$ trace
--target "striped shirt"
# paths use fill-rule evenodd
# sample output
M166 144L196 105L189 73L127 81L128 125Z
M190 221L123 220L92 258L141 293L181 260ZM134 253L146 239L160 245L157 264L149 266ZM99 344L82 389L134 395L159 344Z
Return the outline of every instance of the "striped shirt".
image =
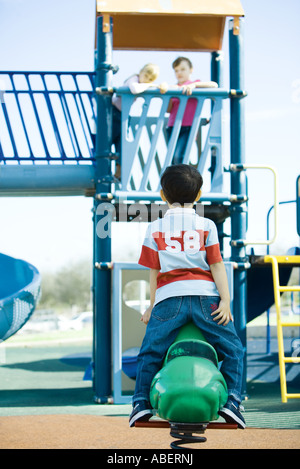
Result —
M155 304L169 297L196 295L220 296L217 289L210 270L210 265L222 261L216 226L212 220L200 216L191 208L174 208L167 211L164 218L156 220L149 225L146 233L139 261L140 264L146 267L159 270L157 278L157 286Z

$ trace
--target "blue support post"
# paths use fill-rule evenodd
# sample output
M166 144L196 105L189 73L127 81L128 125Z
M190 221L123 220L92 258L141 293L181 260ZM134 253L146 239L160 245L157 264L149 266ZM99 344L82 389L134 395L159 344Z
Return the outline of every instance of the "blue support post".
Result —
M224 60L222 51L213 51L211 55L211 80L216 82L217 83L218 83L219 88L223 88L223 60Z
M247 319L246 282L247 276L245 268L240 267L234 271L234 319L237 332L242 342L245 351L244 362L244 372L242 393L246 395L247 362L246 349L247 351L246 328ZM243 61L244 57L243 50L243 21L241 18L238 26L232 19L230 24L229 31L230 71L230 88L237 90L244 90L244 65ZM244 100L238 97L232 97L230 104L230 128L231 164L245 163L244 106ZM231 226L231 260L242 266L246 259L246 251L242 240L246 239L246 208L245 204L237 203L232 203ZM245 171L235 171L231 173L231 194L247 194Z
M211 55L211 80L216 82L220 88L224 87L223 86L223 51L214 51ZM221 252L223 256L224 244L224 240L223 223L217 225L217 227ZM216 149L212 148L211 153L211 179L212 179L216 167L217 161L217 154ZM211 112L213 112L213 106L214 104L212 100L211 107Z
M94 342L93 346L94 364L94 387L95 401L99 403L106 403L112 394L111 377L112 373L111 366L112 362L111 351L111 271L102 267L106 265L109 266L111 261L111 237L110 233L111 211L102 210L103 206L101 200L97 199L97 194L111 192L111 165L108 157L111 147L112 119L111 101L109 97L97 95L97 125L95 159L95 178L96 194L94 204L94 272L93 276L94 284ZM111 86L112 78L112 20L111 17L108 25L101 15L97 20L96 82L96 87Z

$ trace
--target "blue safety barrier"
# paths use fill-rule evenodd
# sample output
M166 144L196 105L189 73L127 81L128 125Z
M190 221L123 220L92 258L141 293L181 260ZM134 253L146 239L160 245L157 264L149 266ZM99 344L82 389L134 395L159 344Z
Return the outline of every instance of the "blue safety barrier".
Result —
M0 72L0 162L2 169L0 187L3 194L16 195L56 195L60 194L78 195L92 193L95 186L95 173L93 167L96 159L95 138L97 114L96 109L95 74L87 72ZM117 198L125 197L129 194L141 200L146 198L159 201L159 185L160 175L167 166L171 164L178 139L184 112L189 99L198 101L184 156L183 162L192 164L197 167L202 174L209 169L211 176L205 180L211 182L210 187L206 192L219 201L230 200L230 195L224 194L223 187L222 110L223 100L229 98L230 92L223 89L207 88L194 90L192 98L182 94L180 90L169 91L163 95L157 90L148 90L141 95L133 95L127 87L120 87L113 91L122 98L121 139L121 155L126 155L122 159L120 183L111 188ZM166 113L171 97L179 99L180 104L171 136L169 140L166 133L167 120ZM113 160L119 157L112 152L107 155L98 155ZM111 110L111 96L108 92L105 100ZM112 175L108 183L114 182ZM80 166L74 171L74 165ZM29 163L33 169L27 168Z
M93 160L94 145L96 105L94 95L94 74L85 72L0 72L0 79L0 143L0 161L5 163L36 162L75 162L79 163Z
M116 90L116 94L122 97L122 142L121 151L122 155L121 180L121 190L115 194L122 196L124 192L131 191L138 192L140 197L155 195L159 190L160 176L164 169L171 164L178 139L183 117L188 100L193 99L197 101L197 105L191 129L183 158L183 163L190 163L197 167L202 175L207 166L211 166L211 193L221 193L223 189L222 112L223 100L229 98L229 92L223 89L206 88L194 90L192 98L184 94L179 90L172 90L162 95L158 90L147 90L140 99L140 111L138 115L137 96L132 94L127 87L121 87ZM180 102L170 141L166 135L166 120L165 116L171 97L176 97ZM211 160L208 156L213 156L213 165Z

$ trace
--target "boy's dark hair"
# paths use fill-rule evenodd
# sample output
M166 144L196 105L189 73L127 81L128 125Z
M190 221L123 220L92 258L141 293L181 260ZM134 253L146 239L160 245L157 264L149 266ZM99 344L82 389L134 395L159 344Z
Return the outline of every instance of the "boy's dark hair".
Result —
M186 203L192 203L196 200L197 195L203 184L203 178L197 169L190 165L184 164L168 166L161 177L161 187L166 198L170 204L178 203L183 206Z
M174 60L174 62L172 64L173 69L179 65L182 61L186 61L191 69L193 68L192 62L187 57L183 57L181 56Z

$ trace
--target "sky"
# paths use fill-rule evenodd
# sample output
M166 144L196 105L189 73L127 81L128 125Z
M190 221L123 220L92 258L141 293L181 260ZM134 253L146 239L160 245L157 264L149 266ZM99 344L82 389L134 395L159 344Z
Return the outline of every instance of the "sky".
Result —
M279 201L295 200L297 176L300 172L300 66L299 55L300 33L299 25L300 9L300 0L263 0L241 0L245 12L244 29L245 59L245 88L248 94L245 103L245 133L246 163L272 165L278 172ZM92 71L94 67L95 0L0 0L0 71ZM14 198L0 197L0 252L15 257L25 259L42 271L55 270L79 260L92 258L92 199L81 197L20 197ZM119 66L119 71L114 77L114 85L119 87L128 76L140 70L145 62L155 62L160 66L160 80L174 83L174 74L170 63L179 55L187 55L194 64L194 78L210 80L210 53L113 51L113 62ZM249 195L247 240L266 239L266 215L273 202L273 180L268 171L248 170ZM121 229L113 227L113 260L137 260L145 228L144 224L138 228L129 224ZM281 206L279 213L279 231L277 241L271 248L272 253L283 253L290 247L299 245L299 238L296 231L296 211L295 204ZM224 60L224 88L229 87L228 46L228 31L226 27L223 44ZM266 246L254 247L257 254L266 253ZM224 122L228 124L228 111L224 110ZM229 162L229 157L225 155L225 163Z

